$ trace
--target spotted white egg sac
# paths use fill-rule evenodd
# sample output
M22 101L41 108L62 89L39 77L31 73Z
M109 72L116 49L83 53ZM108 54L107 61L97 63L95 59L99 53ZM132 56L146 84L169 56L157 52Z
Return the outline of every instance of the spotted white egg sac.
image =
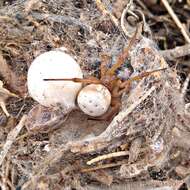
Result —
M86 114L90 116L97 117L103 115L108 109L110 105L111 101L111 94L108 89L104 86L100 84L90 84L85 87L79 92L77 100L78 101L78 105L82 111Z
M30 67L28 71L27 81L28 89L30 96L37 101L42 105L48 107L53 107L59 105L67 110L67 109L71 109L75 107L76 97L83 84L79 83L75 83L71 81L44 81L44 79L49 79L54 78L52 79L69 78L83 78L83 74L80 67L74 59L68 54L62 51L56 50L52 51L46 52L42 54L35 58Z

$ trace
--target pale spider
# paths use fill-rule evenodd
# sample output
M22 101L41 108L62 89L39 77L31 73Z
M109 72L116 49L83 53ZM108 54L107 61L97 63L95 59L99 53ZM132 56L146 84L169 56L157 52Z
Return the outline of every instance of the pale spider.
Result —
M121 100L122 94L127 92L130 90L130 86L132 81L136 81L148 76L153 73L159 71L164 70L163 68L148 72L144 72L136 76L126 80L121 80L116 74L116 70L119 69L128 57L129 53L129 51L134 43L138 32L138 28L135 32L128 45L118 57L115 64L112 65L110 69L108 66L109 60L109 56L105 55L102 55L101 57L100 74L100 78L98 78L91 76L88 77L83 79L79 78L63 79L43 79L46 81L53 81L51 80L57 81L61 80L77 82L85 84L85 86L91 84L101 84L107 88L110 91L111 95L111 103L109 108L107 112L104 114L100 116L96 117L90 117L90 118L98 120L110 120L119 112L121 105Z

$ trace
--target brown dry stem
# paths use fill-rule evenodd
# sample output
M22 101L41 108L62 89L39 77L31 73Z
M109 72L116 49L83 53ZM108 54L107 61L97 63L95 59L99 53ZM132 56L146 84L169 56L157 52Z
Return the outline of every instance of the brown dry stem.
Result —
M186 45L176 47L173 49L164 50L160 51L160 52L165 59L171 61L173 61L177 59L178 58L188 55L190 55L190 44L186 44Z
M167 0L162 0L162 2L170 15L180 30L185 39L187 43L190 43L190 38L185 28L175 13L170 5Z
M94 158L87 162L87 165L91 165L97 162L108 159L116 157L125 156L129 155L129 151L118 151L120 152L115 152L104 155L99 156L95 158Z
M7 137L7 139L4 145L0 154L0 164L1 166L3 162L11 147L14 142L15 142L16 138L24 126L27 116L25 114L21 119L17 126L10 132L9 133Z

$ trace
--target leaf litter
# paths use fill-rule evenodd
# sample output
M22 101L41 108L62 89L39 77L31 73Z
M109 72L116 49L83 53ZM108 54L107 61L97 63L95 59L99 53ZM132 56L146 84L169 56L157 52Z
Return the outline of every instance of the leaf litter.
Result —
M1 150L0 155L1 171L0 184L1 188L44 189L97 189L122 188L126 187L143 190L160 188L179 189L184 183L187 188L189 184L189 139L190 133L189 125L190 119L188 109L189 97L189 86L182 83L188 79L189 67L189 52L183 50L184 39L176 25L168 15L162 4L151 1L134 1L133 6L142 11L148 21L144 24L152 28L153 36L139 36L130 53L130 61L135 75L142 71L157 69L164 66L169 67L166 71L142 80L134 85L129 93L123 97L123 105L121 111L111 123L88 120L86 116L78 111L71 113L59 128L50 133L30 133L24 128L25 116L36 103L27 97L26 80L27 69L34 58L41 53L64 45L77 59L86 75L93 73L98 74L99 53L105 52L114 56L118 55L122 48L126 46L127 38L123 38L122 29L114 24L118 23L123 11L129 2L124 3L119 0L112 2L107 0L101 1L88 1L84 0L70 1L56 1L14 0L0 5L0 51L0 70L2 99L9 115L8 124L0 129ZM188 21L189 3L176 1L171 5L184 22ZM133 26L136 21L127 14L123 23L129 22ZM167 49L181 46L180 50L173 54ZM153 41L158 41L159 48L165 49L160 52ZM167 64L160 53L164 54L164 58L170 60ZM102 3L106 6L97 6L96 2ZM11 168L4 171L10 164ZM15 98L9 98L13 93ZM182 14L180 8L184 10ZM6 87L2 87L4 82Z

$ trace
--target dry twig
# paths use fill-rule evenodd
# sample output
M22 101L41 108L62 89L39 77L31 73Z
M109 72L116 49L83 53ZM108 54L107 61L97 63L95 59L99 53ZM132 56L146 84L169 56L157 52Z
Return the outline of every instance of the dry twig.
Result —
M104 187L100 189L103 190L134 190L132 189L139 190L178 190L181 185L184 182L182 181L178 181L170 180L165 182L161 181L151 180L147 180L145 181L141 180L139 181L128 181L127 183L121 184L114 184L110 187ZM88 190L96 190L100 187L96 186L92 186L86 186L85 189Z
M25 123L27 117L25 114L21 119L17 126L8 134L7 139L4 145L0 154L0 164L1 166L8 152L15 140L18 135L23 127Z
M162 2L170 15L180 30L185 39L189 44L190 42L190 38L186 31L185 27L183 25L175 13L172 8L169 4L167 0L162 0Z
M85 168L81 169L81 172L84 173L98 170L108 168L110 168L122 165L123 164L127 164L128 160L127 162L125 161L118 161L120 162L107 164L97 166L90 168Z
M121 27L126 36L130 37L133 35L130 35L128 29L126 29L125 24L126 15L127 13L130 9L130 8L133 4L133 0L130 0L130 1L126 7L126 9L125 7L122 13L120 21L121 25ZM133 16L137 18L137 14L136 16L133 12L130 12L134 15Z
M95 163L96 162L102 161L103 160L112 158L117 157L129 155L129 151L118 151L120 152L116 152L103 155L97 157L92 159L86 163L88 164L86 165L91 165Z
M182 46L176 47L173 49L164 50L160 51L160 52L165 59L171 61L175 60L177 58L182 57L188 55L190 55L190 44L187 44Z

